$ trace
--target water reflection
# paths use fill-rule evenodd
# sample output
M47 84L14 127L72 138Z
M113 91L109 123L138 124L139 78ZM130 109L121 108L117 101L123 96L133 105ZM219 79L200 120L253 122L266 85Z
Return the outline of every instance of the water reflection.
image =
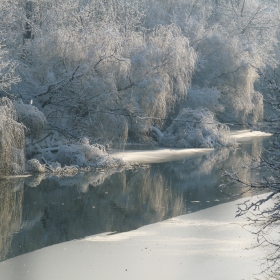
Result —
M223 149L191 158L189 157L183 160L163 163L153 164L149 167L141 167L129 170L116 169L93 173L81 173L72 178L45 177L44 175L16 180L6 180L0 182L0 197L2 202L0 207L1 221L1 240L0 245L1 255L1 261L28 252L58 243L104 232L120 232L132 230L144 225L164 220L169 218L215 205L233 199L222 192L236 193L241 191L230 186L222 190L219 186L222 182L220 166L226 169L234 168L242 171L242 165L248 158L246 152L256 156L261 153L261 142L257 141L243 146L243 150L233 150ZM244 171L242 176L252 177L252 172Z
M21 224L22 220L22 215L23 193L23 180L19 179L15 179L17 180L2 181L0 187L0 215L1 219L0 228L0 260L4 260L11 250L11 246L13 238L13 234L20 231Z

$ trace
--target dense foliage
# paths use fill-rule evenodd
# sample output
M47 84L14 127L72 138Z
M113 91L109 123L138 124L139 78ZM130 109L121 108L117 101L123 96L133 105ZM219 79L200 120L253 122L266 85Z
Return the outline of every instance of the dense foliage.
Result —
M76 143L82 137L87 137L91 142L104 144L159 140L159 135L165 135L165 141L159 141L166 146L183 146L167 140L174 139L185 146L211 147L225 143L228 131L224 125L217 125L217 121L254 125L263 118L263 96L255 88L258 78L257 70L278 69L278 21L279 13L277 1L252 0L175 0L82 0L78 1L70 0L1 0L0 16L1 51L0 56L0 95L12 99L18 112L19 119L28 129L26 148L28 159L39 155L43 149ZM197 141L193 134L194 129L189 123L194 119L213 121L213 126L209 124L195 127L196 135L205 135ZM184 130L175 132L173 120L178 114ZM192 114L182 114L186 108L192 108ZM176 134L168 135L172 131Z

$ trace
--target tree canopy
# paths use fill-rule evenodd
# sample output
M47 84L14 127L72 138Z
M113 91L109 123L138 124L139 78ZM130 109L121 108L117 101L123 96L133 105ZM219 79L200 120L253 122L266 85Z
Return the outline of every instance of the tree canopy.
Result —
M87 137L92 143L109 144L124 144L128 141L150 141L159 140L157 131L166 135L174 128L173 120L177 118L188 123L194 120L196 114L182 114L183 110L198 110L202 120L208 118L215 125L219 122L229 122L241 125L254 125L263 119L263 96L256 87L259 76L256 69L263 71L270 69L278 70L279 7L278 1L250 0L233 1L229 0L178 0L103 0L99 1L91 0L36 0L32 1L20 0L11 1L3 0L0 5L0 29L1 39L0 68L0 96L9 98L17 104L19 119L26 127L39 126L31 133L27 134L26 145L29 157L43 149L76 143L82 137ZM218 124L215 129L204 126L205 141L192 139L193 146L210 147L220 137L226 138L227 129ZM187 139L193 138L193 127L183 124L184 131L177 134L176 139L187 147L192 145ZM175 145L168 140L159 142L167 146ZM25 108L31 115L21 118ZM36 142L36 151L32 148ZM167 139L174 139L173 134ZM36 118L35 125L32 113Z

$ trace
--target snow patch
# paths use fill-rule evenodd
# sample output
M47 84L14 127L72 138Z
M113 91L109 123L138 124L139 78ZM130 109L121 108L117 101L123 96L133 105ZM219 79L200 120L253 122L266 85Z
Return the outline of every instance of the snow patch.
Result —
M215 150L211 148L203 149L161 149L157 150L139 151L126 151L113 153L112 155L117 158L120 158L126 162L133 163L147 164L154 163L159 163L179 160L181 159L192 158L196 156L207 155Z
M249 139L251 139L255 137L269 137L273 135L273 134L265 132L260 131L246 130L237 130L239 131L235 131L231 132L231 136L230 134L231 139L239 141L245 141Z

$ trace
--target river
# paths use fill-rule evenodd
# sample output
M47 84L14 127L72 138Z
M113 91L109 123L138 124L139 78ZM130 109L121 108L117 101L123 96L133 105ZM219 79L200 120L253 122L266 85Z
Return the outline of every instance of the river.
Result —
M242 179L252 179L260 175L245 168L250 162L252 157L257 157L261 155L263 146L269 145L269 138L242 132L232 134L240 145L238 149L201 149L175 150L141 147L129 146L127 151L113 151L114 155L139 164L128 170L120 168L93 172L80 173L73 177L66 177L60 178L41 175L25 178L18 178L0 181L0 212L1 218L0 231L1 235L0 248L0 262L5 260L52 245L97 234L108 232L117 233L130 231L139 227L221 204L251 194L236 195L242 193L242 189L233 185L223 185L227 181L222 175L221 169L238 172Z

